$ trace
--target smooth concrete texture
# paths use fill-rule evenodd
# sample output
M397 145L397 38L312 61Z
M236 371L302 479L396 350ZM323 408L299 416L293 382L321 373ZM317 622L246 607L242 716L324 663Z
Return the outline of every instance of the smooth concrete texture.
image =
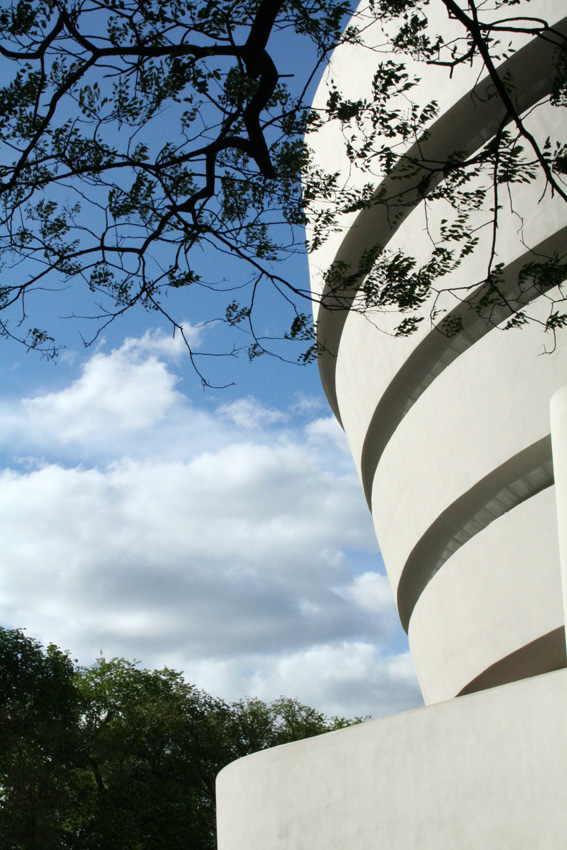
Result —
M432 327L429 315L431 304L427 303L421 311L423 318L417 332L406 338L392 337L392 331L400 317L391 313L365 315L355 310L350 311L344 325L335 370L336 391L341 421L347 435L353 456L367 489L371 489L376 464L369 470L363 466L363 449L375 413L386 393L394 391L400 410L396 421L390 426L385 422L389 438L414 403L445 370L454 366L465 355L481 361L475 371L480 372L483 366L483 355L477 353L487 346L494 346L494 358L499 354L498 348L517 347L514 337L519 334L504 334L511 339L498 343L495 338L503 335L503 331L493 332L495 323L489 318L478 317L473 310L461 309L460 313L477 319L478 327L474 335L460 334L449 338ZM546 238L541 238L541 224L531 244L535 250L527 252L517 237L507 247L510 251L507 264L513 271L510 290L517 280L518 271L526 264L537 261L539 252L546 252L550 257L555 252L561 253L566 243L565 203L561 201L562 206L553 203L553 215L546 219L544 209L538 209L549 230ZM453 275L448 275L439 283L446 287L469 281L474 291L476 281L481 281L485 273L486 252L474 253L475 265L473 270L461 268ZM397 243L391 247L404 249L414 256L423 231L423 222L419 221L416 231L407 231L404 245ZM545 343L552 349L552 341L545 338L539 325L529 343L536 358L542 353ZM533 304L533 292L530 315L545 320L548 303L544 298ZM446 300L447 310L453 310L461 303L448 293ZM382 429L379 419L375 424L374 443L381 440ZM421 382L414 384L409 375L421 372ZM411 374L404 376L404 366L411 359ZM361 358L365 358L367 369L360 368ZM514 302L516 293L511 291L509 298ZM526 201L528 208L533 205L533 198Z
M385 178L377 189L394 195L405 192L403 204L375 205L363 210L356 218L344 220L346 231L329 240L312 258L314 292L320 292L317 272L328 267L333 259L345 262L355 271L363 252L376 245L396 247L399 232L410 231L412 251L428 245L427 222L422 218L419 228L415 226L416 215L411 210L418 205L423 210L420 182L423 177L432 178L428 163L435 165L456 150L472 154L494 134L506 116L489 80L477 78L477 69L468 67L466 91L462 93L463 74L437 89L434 85L437 69L417 64L413 68L411 60L406 67L423 79L412 93L413 98L426 102L434 91L440 107L440 115L430 128L428 137L410 149L412 159L424 161L423 174L404 176L403 169ZM532 39L527 45L523 37L516 39L518 51L502 64L500 71L512 81L517 108L521 112L530 109L550 91L555 74L556 53L553 39ZM352 291L327 298L318 313L318 340L325 349L319 359L322 382L333 410L339 416L340 406L335 387L335 358L339 347L347 310L336 307L348 307L352 299ZM511 209L507 224L503 214L501 224L505 243L510 235L520 248L530 244L525 240L538 237L527 233L523 243L515 214ZM539 11L544 15L547 11L559 33L567 30L567 20L560 18L565 11L561 3L539 1ZM356 171L349 163L341 164L340 143L335 137L330 145L335 155L334 170L343 168L351 185L356 185ZM325 163L329 153L329 139L324 131L316 141L317 160ZM553 123L553 119L544 115L547 109L530 120ZM346 70L338 81L348 89L349 76ZM472 285L483 279L473 275L464 278ZM364 65L369 53L359 50L358 58ZM535 193L529 206L540 201L543 195ZM454 21L441 26L441 32L456 26ZM356 97L361 97L364 82L362 77ZM432 6L429 11L436 12L441 6ZM400 57L393 53L390 57L395 62ZM444 91L453 102L449 107ZM434 180L441 181L441 173Z
M403 626L408 630L415 666L427 703L454 696L490 669L494 678L501 660L562 627L560 571L555 529L554 477L550 438L549 400L567 377L567 347L560 338L555 351L542 355L545 345L554 343L541 332L556 292L542 293L518 280L524 265L564 252L567 235L567 204L538 182L513 186L512 200L501 198L496 259L503 265L503 303L478 314L474 307L484 293L491 234L489 202L473 216L481 244L459 267L441 279L437 307L466 318L462 332L447 338L430 319L431 303L424 303L419 331L405 340L391 335L400 319L396 310L363 314L354 291L336 297L345 310L318 310L318 338L337 355L320 357L321 375L328 399L345 431L371 509L382 553ZM335 233L324 250L355 268L358 256L378 242L389 250L407 252L420 263L429 259L440 217L450 214L446 205L425 204L412 175L394 182L386 177L378 189L394 185L409 191L404 208L377 205L362 211L343 233ZM478 77L478 68L460 68L457 77L438 91L440 109L427 138L414 152L426 164L456 149L472 152L489 139L503 116L490 82ZM542 140L567 129L566 113L542 102L555 78L557 38L535 39L524 33L514 36L514 49L500 66L515 82L514 97L531 130ZM365 76L350 74L356 53L365 70L373 53L346 47L333 60L315 101L324 101L332 78L353 97L365 96ZM414 99L430 96L442 69L410 63L409 72L421 76ZM537 15L553 20L557 32L567 32L564 3L537 0ZM515 310L526 307L535 321L519 331L503 331L502 326ZM436 17L432 28L452 33L457 22L443 20L443 3L432 3L427 11ZM323 163L330 156L328 132L323 131L313 144ZM514 6L514 15L533 14L534 3ZM313 288L317 291L317 268L323 255L312 258ZM541 669L552 669L556 655L542 661ZM399 55L380 54L380 59L401 60ZM335 146L336 168L344 167Z
M562 586L562 597L565 622L567 622L567 385L558 389L551 399L550 410L552 446L556 483L556 504L559 534L559 546Z
M224 768L217 780L219 850L464 850L561 850L567 845L567 787L564 780L567 754L567 670L562 670L425 708L249 756Z
M543 569L542 565L557 565L558 553L554 487L550 487L490 524L455 553L445 567L439 570L419 598L409 624L410 648L426 704L452 698L495 663L545 634L563 626L563 611L559 570ZM522 526L522 534L518 535L518 525Z
M397 593L398 608L402 624L406 630L423 593L438 572L447 566L451 569L453 562L448 563L464 546L475 538L477 543L481 533L506 516L515 517L512 534L502 535L503 523L496 524L504 544L493 552L505 558L508 548L504 543L514 537L526 504L540 508L536 512L536 527L542 528L540 520L542 515L541 504L537 497L554 485L550 438L546 436L508 459L477 482L444 510L421 537L407 559L398 584ZM487 537L481 536L479 540L486 541Z
M561 626L514 651L483 671L480 675L471 681L458 695L473 693L497 686L503 682L513 682L561 669L567 668L567 655L565 633L565 628Z
M387 445L375 474L372 493L372 509L383 554L390 578L395 589L409 553L439 515L477 482L502 465L510 458L549 434L549 400L556 387L561 386L567 373L567 346L562 346L552 355L540 356L543 343L541 329L535 325L516 332L493 331L464 353L435 380L406 415Z
M387 445L404 417L433 382L446 369L470 348L481 340L497 325L507 320L515 311L529 305L531 310L536 306L541 309L540 305L533 305L535 288L520 286L518 280L522 267L541 256L561 255L567 242L567 225L537 244L533 250L525 252L503 268L500 289L506 297L499 304L480 311L474 308L490 290L484 283L448 313L446 321L459 324L462 329L457 335L446 335L442 333L427 333L408 354L391 379L376 405L365 435L359 465L366 498L370 506L372 485L376 470ZM403 340L393 340L386 350L403 351L395 343ZM486 314L489 310L492 322L487 321ZM348 322L343 337L347 334Z

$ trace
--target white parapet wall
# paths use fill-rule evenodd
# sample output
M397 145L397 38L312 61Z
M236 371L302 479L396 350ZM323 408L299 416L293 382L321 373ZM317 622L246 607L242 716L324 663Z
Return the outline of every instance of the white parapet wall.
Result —
M564 783L567 752L567 670L562 670L435 705L255 754L231 764L220 773L217 782L219 850L562 850L567 844L567 790Z

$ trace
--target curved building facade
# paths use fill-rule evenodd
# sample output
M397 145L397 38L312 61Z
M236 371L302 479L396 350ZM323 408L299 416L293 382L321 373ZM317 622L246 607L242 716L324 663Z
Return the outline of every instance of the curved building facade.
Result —
M444 276L438 297L443 319L433 323L427 301L416 334L395 336L399 315L358 309L356 292L326 289L324 273L335 259L356 270L365 252L377 245L427 262L440 218L422 192L422 178L455 151L471 157L509 122L501 100L475 66L459 65L450 79L446 68L409 63L409 73L421 76L411 98L424 103L435 95L440 109L425 138L408 150L418 169L390 174L377 188L393 202L373 205L345 219L342 228L311 257L313 288L320 305L317 318L321 377L330 405L345 430L373 518L381 550L423 692L426 708L253 756L229 766L219 776L219 850L325 848L436 848L559 848L564 846L567 809L559 800L567 748L567 680L560 542L567 556L567 389L567 331L551 346L542 331L550 306L562 293L526 274L526 267L554 257L561 266L567 253L567 203L541 182L514 184L510 193L500 197L495 260L499 263L498 298L487 297L487 262L494 234L490 205L475 212L479 245L455 270ZM498 66L517 111L539 143L566 135L565 111L548 103L557 72L557 47L567 36L565 0L521 0L510 12L553 23L544 39L519 30ZM377 62L390 58L354 45L337 50L314 104L325 105L333 79L351 100L367 97ZM357 186L369 180L346 159L341 129L330 124L321 129L314 145L319 163ZM449 40L459 32L441 2L428 4L429 25ZM532 319L519 330L502 329L519 310ZM550 403L554 396L554 426L551 434ZM367 43L381 42L370 28ZM431 193L442 175L427 182Z
M318 338L325 350L320 363L323 383L330 402L347 435L374 520L380 545L426 702L437 702L466 692L563 667L566 662L549 413L550 397L567 381L567 346L561 336L553 353L541 354L546 340L541 330L554 292L544 292L520 272L528 265L565 254L567 247L567 203L537 181L513 190L513 197L499 200L497 262L502 265L497 298L479 306L488 292L486 277L493 233L490 208L473 213L481 242L459 267L442 278L443 322L430 322L431 301L425 303L418 331L405 339L392 333L400 315L375 315L365 309L336 310L337 292L324 291L318 318ZM385 196L405 193L401 202L366 208L325 251L356 269L365 251L376 245L426 261L431 254L436 209L418 192L423 174L457 150L473 156L506 120L504 108L489 79L477 81L477 68L469 67L448 87L445 68L427 69L427 77L417 87L416 100L445 76L442 110L429 129L428 138L408 153L423 166L406 177L394 173L379 185ZM526 115L540 143L559 133L564 111L545 103L556 77L558 44L567 32L564 3L540 1L536 13L554 23L551 39L523 39L499 71L511 84L518 113ZM521 308L533 319L520 330L503 330L504 323ZM346 68L335 67L339 88L353 61L345 56ZM332 139L322 139L324 160ZM455 334L442 331L448 326L460 328Z

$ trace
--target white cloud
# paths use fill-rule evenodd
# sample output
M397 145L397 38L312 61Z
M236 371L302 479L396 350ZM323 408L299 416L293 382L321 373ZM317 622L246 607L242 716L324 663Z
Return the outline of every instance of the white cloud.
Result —
M222 406L223 419L195 406L181 392L171 364L178 344L162 335L148 334L106 354L99 350L86 363L77 379L58 392L44 393L12 407L0 406L0 433L9 434L28 464L0 472L0 538L4 542L0 570L0 614L3 624L27 627L31 633L69 649L84 662L92 661L98 652L140 659L147 666L169 665L183 670L201 686L230 699L247 693L269 698L285 693L335 713L386 713L390 707L416 705L417 686L404 659L390 650L394 627L393 602L384 576L368 570L357 576L356 554L376 551L376 544L357 478L324 435L333 432L330 420L316 420L303 431L283 412L265 407L250 397Z
M310 441L314 443L331 444L334 448L338 448L344 452L348 452L348 444L344 432L334 416L328 416L315 419L306 426L306 434Z
M422 701L409 653L390 655L383 653L374 643L359 641L345 641L320 645L283 655L240 657L236 659L186 665L186 673L190 679L199 679L205 688L215 693L225 693L229 699L239 697L244 683L246 693L269 701L283 695L298 699L305 704L315 706L330 716L385 716L419 706Z
M295 414L306 416L312 416L326 407L324 399L319 396L315 396L303 394L296 394L290 408Z
M239 427L247 430L260 428L269 425L285 421L289 418L287 415L281 411L265 407L252 397L245 397L230 403L222 405L218 408L218 414L232 422Z
M158 329L146 331L140 338L127 338L119 350L126 353L132 351L143 355L149 353L163 356L167 359L178 359L186 353L188 344L194 350L199 348L203 340L205 330L203 326L194 326L187 322L181 323L182 334L178 329L168 334Z
M348 592L337 593L335 587L351 584L351 571L341 547L373 546L367 526L355 509L345 510L343 504L355 504L353 482L337 480L330 492L331 477L294 446L258 447L238 444L186 463L122 460L103 469L68 469L52 465L27 473L6 472L0 478L0 523L5 569L2 580L4 602L19 607L24 623L35 613L57 631L69 611L84 607L84 617L101 636L112 631L115 616L126 617L142 610L155 640L165 636L174 621L179 638L204 654L233 653L264 644L294 646L338 634L365 632L385 635L384 624L360 617L360 606L348 604Z
M175 339L156 332L148 332L140 339L127 339L120 348L107 353L98 352L87 360L78 379L62 391L24 400L21 405L35 428L61 441L85 441L104 430L138 431L149 427L162 420L180 398L175 388L177 379L168 369L163 357L179 356L183 343L179 334Z
M87 363L81 376L74 384L62 391L23 401L24 409L38 426L63 440L84 441L112 423L115 429L131 431L147 428L163 418L176 401L175 378L154 355L136 364L131 358L115 353L113 355L97 354Z
M213 419L207 411L196 409L178 389L179 378L167 361L177 361L184 349L183 341L158 332L148 332L138 339L129 338L119 347L107 353L99 350L84 363L77 378L58 391L39 394L30 398L0 400L0 443L12 452L12 465L22 458L30 459L35 452L36 458L60 459L66 462L100 462L123 456L170 457L188 457L214 444L220 445L235 438L218 419Z
M374 613L382 617L393 617L395 612L391 588L385 575L375 572L366 572L355 578L352 585L349 589L349 593L353 601L364 610Z

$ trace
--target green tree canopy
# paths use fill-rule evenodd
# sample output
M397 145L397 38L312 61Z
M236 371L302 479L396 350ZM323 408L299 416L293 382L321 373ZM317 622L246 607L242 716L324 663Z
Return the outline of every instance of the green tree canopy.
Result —
M36 641L26 637L21 631L0 629L0 847L29 849L58 847L59 830L54 811L62 814L72 803L68 777L73 773L77 754L80 699L74 681L74 666L68 655L50 644L45 652Z
M283 696L269 705L255 698L229 704L186 683L181 674L168 669L149 671L123 659L99 660L91 667L77 667L67 654L52 646L45 649L18 630L0 630L0 844L4 850L155 850L213 850L215 846L215 781L217 773L230 761L256 751L350 725L351 721L330 717Z

